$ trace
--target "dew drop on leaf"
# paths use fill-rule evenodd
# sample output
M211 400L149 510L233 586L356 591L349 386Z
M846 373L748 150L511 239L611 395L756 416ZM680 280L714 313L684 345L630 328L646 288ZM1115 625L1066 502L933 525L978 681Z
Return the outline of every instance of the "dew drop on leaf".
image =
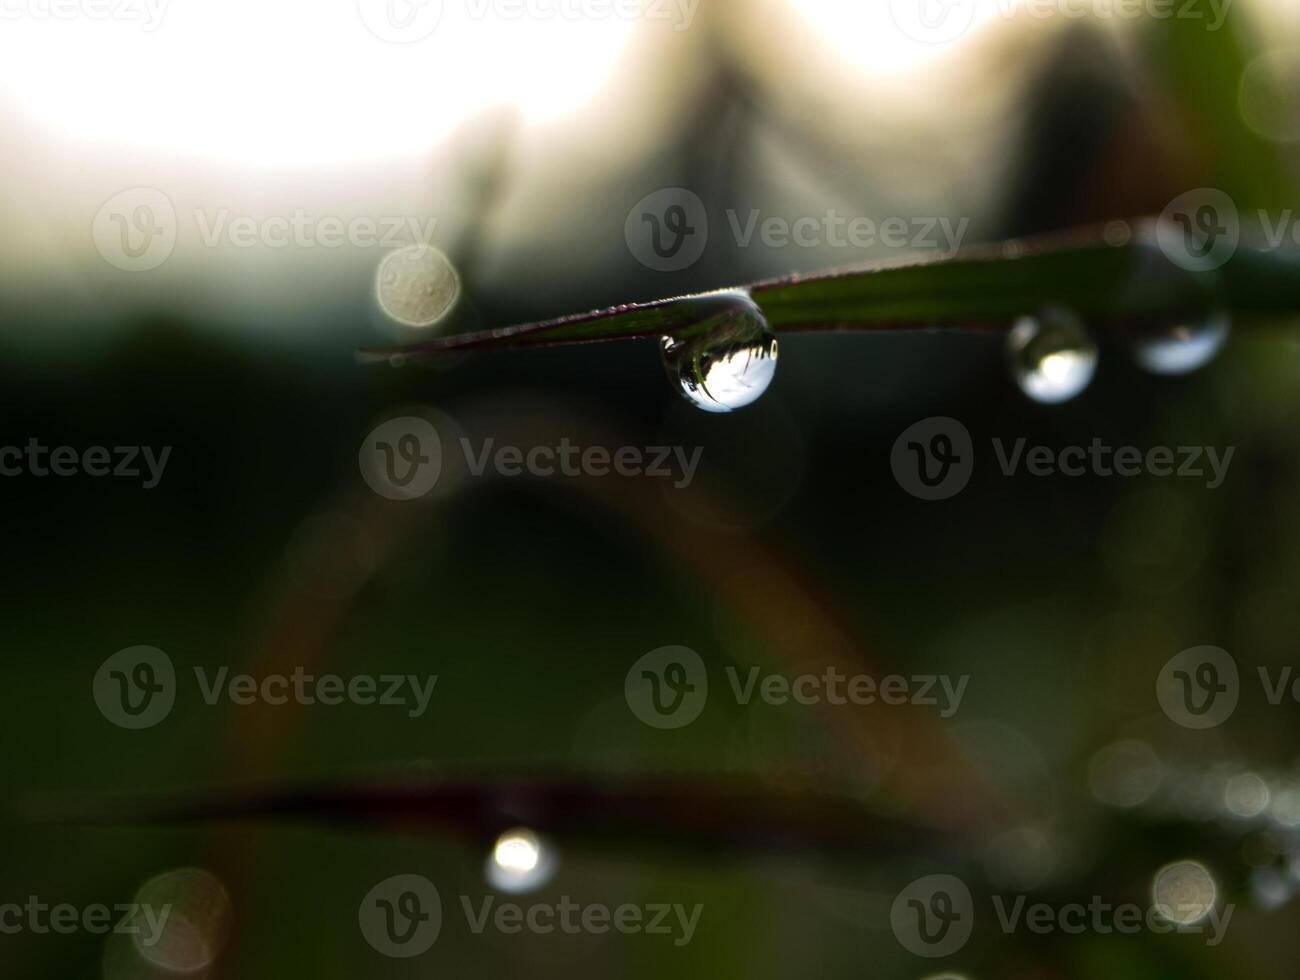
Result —
M677 387L688 402L709 413L728 413L755 402L768 388L775 374L778 350L778 343L759 307L743 291L701 297L702 320L682 332L661 337L660 344L663 363L671 383Z
M1092 381L1097 366L1098 348L1080 318L1069 310L1051 308L1038 315L1019 319L1008 335L1007 350L1014 379L1023 392L1034 401L1046 404L1056 404L1068 401L1082 393Z
M1229 315L1220 312L1211 314L1199 320L1182 322L1165 328L1156 333L1142 336L1137 342L1134 355L1139 365L1149 372L1160 375L1180 375L1198 370L1214 359L1225 345L1229 335L1231 321Z

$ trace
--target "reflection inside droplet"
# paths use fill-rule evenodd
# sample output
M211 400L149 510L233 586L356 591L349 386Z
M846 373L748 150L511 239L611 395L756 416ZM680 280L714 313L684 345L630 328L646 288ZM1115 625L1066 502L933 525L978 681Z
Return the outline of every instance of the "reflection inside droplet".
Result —
M427 244L416 244L391 252L381 261L376 278L376 297L380 307L391 318L401 324L413 327L428 327L438 322L451 310L460 294L459 279L449 259L439 249Z
M1181 860L1168 865L1158 871L1154 879L1152 893L1156 911L1166 920L1179 925L1191 925L1203 919L1213 907L1217 893L1217 886L1210 872L1200 863L1189 860Z
M1139 365L1149 372L1162 375L1178 375L1192 372L1206 365L1218 355L1228 339L1231 321L1226 313L1213 313L1198 321L1178 324L1164 329L1158 333L1141 337L1137 342L1134 355Z
M1095 373L1098 357L1097 347L1080 319L1068 310L1052 308L1035 317L1024 317L1016 323L1008 335L1007 350L1014 378L1023 392L1035 401L1046 404L1062 403L1075 397L1088 387Z
M700 301L704 318L701 322L676 334L663 336L660 341L662 359L671 383L676 385L688 402L705 411L716 413L730 412L754 402L768 389L775 374L778 349L777 340L758 306L743 291L726 294L716 294Z
M524 828L517 828L504 833L497 839L487 863L486 874L490 886L506 892L519 893L531 891L541 887L552 877L556 864L552 848L531 831Z

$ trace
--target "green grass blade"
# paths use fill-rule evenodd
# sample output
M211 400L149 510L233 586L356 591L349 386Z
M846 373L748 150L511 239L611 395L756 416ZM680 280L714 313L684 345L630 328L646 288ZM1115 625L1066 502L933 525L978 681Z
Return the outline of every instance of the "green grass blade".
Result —
M911 258L766 281L745 288L776 331L812 330L999 329L1020 317L1053 305L1068 307L1098 327L1132 327L1224 309L1235 315L1289 315L1300 312L1300 256L1242 246L1220 270L1192 271L1170 261L1157 245L1154 221L1132 226L1119 224L1030 240L970 248L951 256ZM404 363L455 351L528 347L705 332L723 321L734 300L734 290L610 308L542 322L445 337L413 346L363 350L363 359Z

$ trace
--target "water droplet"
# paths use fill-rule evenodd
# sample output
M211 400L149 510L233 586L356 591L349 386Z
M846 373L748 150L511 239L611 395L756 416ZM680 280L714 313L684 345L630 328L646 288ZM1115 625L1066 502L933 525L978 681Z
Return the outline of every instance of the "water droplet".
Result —
M1152 373L1162 375L1182 375L1199 369L1214 359L1222 349L1228 339L1231 321L1226 313L1214 313L1199 321L1181 323L1163 329L1158 333L1141 336L1133 353L1140 366Z
M1007 348L1014 377L1021 390L1034 401L1046 404L1058 404L1074 398L1087 388L1095 373L1098 357L1096 344L1077 315L1064 309L1052 308L1035 317L1024 317L1015 324L1008 336Z
M393 251L382 259L377 273L376 296L379 306L391 318L401 324L412 327L428 327L438 322L451 310L460 294L459 279L451 262L439 249L427 244L416 244Z
M768 389L775 374L778 350L778 343L759 307L743 291L701 297L702 319L679 333L662 336L660 343L663 362L671 382L677 386L688 402L707 412L727 413L753 403Z
M498 890L516 894L532 891L541 887L549 881L555 871L556 861L552 848L531 831L525 828L515 828L504 833L498 838L487 861L486 874L489 884Z

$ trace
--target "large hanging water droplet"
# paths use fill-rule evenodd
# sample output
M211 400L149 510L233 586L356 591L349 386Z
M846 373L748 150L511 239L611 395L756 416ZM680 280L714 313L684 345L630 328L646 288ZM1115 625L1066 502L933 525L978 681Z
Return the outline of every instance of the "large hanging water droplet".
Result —
M1139 365L1151 373L1162 375L1179 375L1196 371L1214 359L1226 344L1230 331L1231 321L1229 315L1223 312L1215 312L1199 320L1185 321L1139 337L1134 350L1134 355Z
M1015 324L1008 336L1007 349L1014 377L1021 390L1034 401L1046 404L1058 404L1074 398L1087 388L1094 376L1098 358L1098 349L1080 318L1068 310L1052 308L1035 317L1024 317Z
M662 359L670 380L690 403L703 410L714 413L728 413L752 403L768 389L775 374L778 350L778 343L759 307L743 292L714 294L692 302L700 303L702 316L699 322L677 333L663 336L660 341Z

